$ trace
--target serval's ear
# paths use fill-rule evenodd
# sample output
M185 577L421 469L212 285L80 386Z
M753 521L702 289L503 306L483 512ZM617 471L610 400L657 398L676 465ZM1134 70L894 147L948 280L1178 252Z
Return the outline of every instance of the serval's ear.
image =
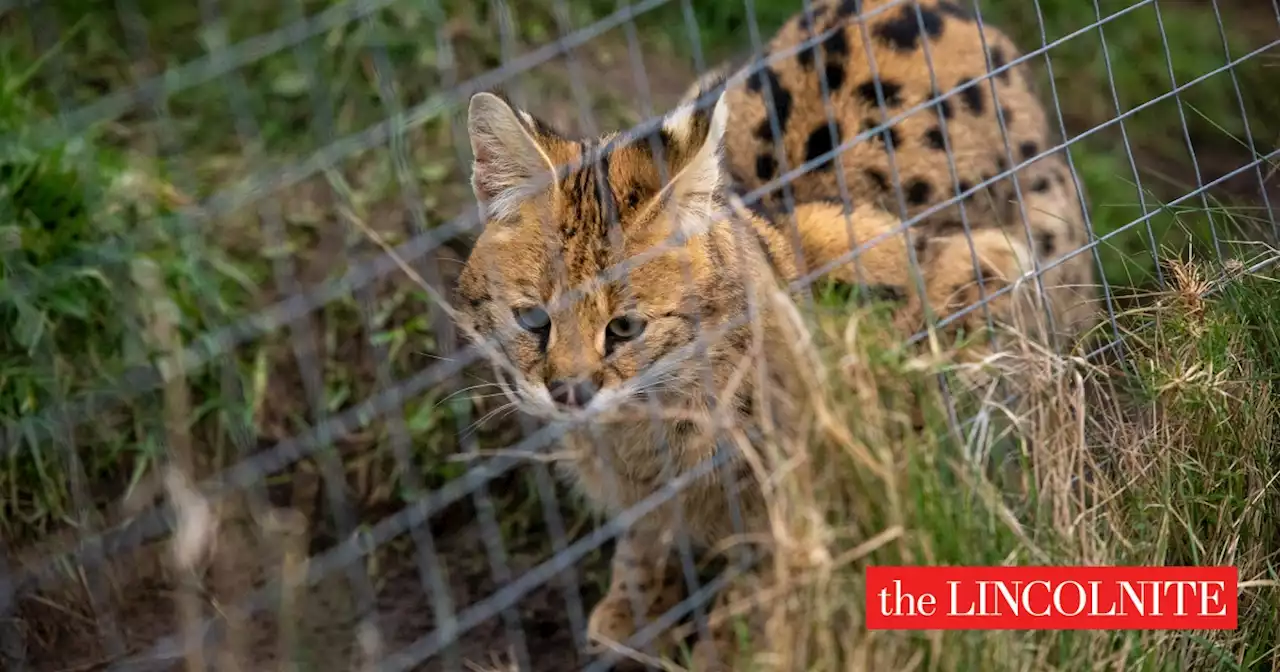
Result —
M516 109L498 95L488 92L475 94L471 99L468 112L468 130L474 158L472 180L473 192L484 208L487 219L502 221L518 213L520 203L551 186L555 178L555 167L543 144L553 139L545 136L551 132L548 126L538 123L530 114Z
M654 200L654 207L673 208L677 226L682 230L702 230L714 213L719 192L725 182L723 163L723 139L729 116L728 104L722 92L711 107L704 101L692 100L682 105L669 115L662 125L661 135L669 179Z

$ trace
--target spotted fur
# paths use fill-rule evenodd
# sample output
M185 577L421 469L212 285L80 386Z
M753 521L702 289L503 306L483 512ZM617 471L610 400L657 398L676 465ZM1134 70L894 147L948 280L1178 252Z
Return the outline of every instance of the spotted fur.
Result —
M911 233L922 253L952 249L926 240L974 229L998 228L1035 253L1039 265L1054 265L1043 277L1059 338L1068 339L1094 324L1094 263L1090 254L1074 253L1089 242L1080 198L1062 152L1047 152L1055 146L1045 113L1016 45L998 28L976 19L968 0L826 0L813 3L812 11L787 22L768 44L765 53L727 78L731 119L725 139L728 170L741 191L769 190L763 199L776 209L789 197L796 202L849 199L855 205L874 204L914 222ZM974 266L972 258L946 260L927 255L918 260L926 273L949 262ZM783 186L782 177L802 166L808 169ZM709 82L699 82L690 93L705 88Z

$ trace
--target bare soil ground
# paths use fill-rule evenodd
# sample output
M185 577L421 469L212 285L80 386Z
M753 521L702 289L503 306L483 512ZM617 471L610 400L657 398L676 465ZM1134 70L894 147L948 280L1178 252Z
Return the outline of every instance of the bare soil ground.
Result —
M207 656L235 655L244 669L266 669L280 665L281 619L292 613L293 650L301 670L356 669L364 651L399 652L436 631L435 600L420 577L412 544L403 538L381 548L363 568L371 578L372 611L364 611L344 572L336 572L302 594L292 612L278 600L267 600L261 611L245 619L232 618L233 630L220 629L205 649ZM88 608L88 595L69 585L22 600L16 623L29 669L44 671L107 669L122 660L165 650L160 644L180 632L175 614L177 583L160 555L164 548L147 547L111 562L109 597L97 615ZM443 670L460 661L491 665L495 659L510 660L517 646L524 646L532 670L550 672L570 669L586 662L577 649L567 616L569 599L590 606L600 595L598 583L581 579L601 573L605 553L594 552L575 568L577 581L565 574L519 598L508 611L476 624L452 647L408 670ZM447 578L452 605L460 612L494 594L503 585L495 579L472 511L465 504L443 514L433 528L440 570ZM243 547L232 572L217 564L204 574L206 618L243 601L254 584L244 583L246 575L267 579L279 575L284 565L257 561L280 558L270 552L248 554ZM512 576L520 576L549 557L544 534L506 548L505 566ZM140 662L138 669L175 669L182 666L181 658L161 658ZM370 612L376 621L377 637L362 635L362 616ZM506 617L516 617L521 640L512 640ZM271 545L245 538L239 542L260 550ZM113 639L120 647L111 651Z

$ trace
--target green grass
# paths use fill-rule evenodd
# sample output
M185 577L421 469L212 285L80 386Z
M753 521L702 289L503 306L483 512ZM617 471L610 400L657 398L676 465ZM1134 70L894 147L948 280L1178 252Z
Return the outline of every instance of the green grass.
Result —
M7 538L21 539L23 530L56 527L72 517L73 503L69 483L73 470L66 447L75 446L91 491L104 488L116 495L147 472L163 453L152 421L155 397L146 394L118 408L94 409L90 422L67 434L60 404L96 391L116 388L126 372L150 360L144 302L137 302L131 277L137 264L149 262L161 270L164 291L177 305L184 335L190 338L244 310L258 278L225 259L223 250L200 248L197 240L176 230L155 225L169 210L162 185L135 167L122 153L101 147L94 135L35 150L30 123L44 113L29 92L32 68L18 69L9 53L0 57L0 133L11 141L0 158L0 219L5 226L0 304L0 417L6 426L23 426L27 431L11 437L13 449L0 466L0 528ZM215 376L191 381L206 391L205 414L236 412L218 405Z
M1095 233L1103 236L1139 218L1155 210L1165 202L1197 189L1184 133L1190 136L1206 181L1255 159L1246 149L1251 136L1259 153L1273 151L1280 139L1280 101L1266 93L1270 76L1266 53L1243 62L1233 69L1241 93L1237 98L1230 71L1217 73L1169 97L1174 88L1203 77L1228 64L1211 3L1150 3L1051 48L1049 55L1069 136L1162 98L1125 118L1124 126L1138 171L1136 177L1126 155L1118 124L1076 145L1072 152L1091 202ZM1211 251L1210 217L1222 240L1255 239L1270 232L1251 218L1248 206L1259 200L1255 189L1235 205L1218 191L1184 202L1180 208L1163 212L1119 235L1102 250L1107 281L1121 286L1150 285L1154 271L1151 249L1181 248L1192 242L1202 254ZM1026 52L1042 45L1041 29L1050 43L1093 24L1100 19L1091 2L1040 2L1043 27L1031 3L1002 0L983 3L985 16L1011 33ZM1266 13L1235 11L1247 8L1244 3L1216 3L1222 6L1233 60L1275 38L1264 30L1252 37L1244 30L1254 21L1275 21ZM1098 2L1102 18L1136 4L1119 0ZM1043 55L1032 61L1044 72ZM1104 38L1109 60L1101 58ZM1241 109L1251 122L1247 133ZM1040 88L1048 96L1047 77Z
M994 421L987 432L958 434L948 423L944 404L931 382L937 372L956 372L947 357L919 359L894 347L895 338L872 314L830 315L815 320L815 340L833 361L821 400L840 428L818 427L796 450L785 476L773 483L779 538L786 541L760 573L745 575L737 587L772 625L767 641L746 639L740 652L769 651L773 667L752 668L736 660L734 669L845 670L875 660L874 669L998 670L1085 670L1104 662L1111 668L1147 670L1269 670L1279 649L1280 584L1276 583L1280 549L1272 523L1280 513L1275 445L1280 436L1280 331L1272 318L1280 308L1275 275L1240 277L1203 297L1221 267L1179 265L1169 270L1171 290L1148 307L1123 315L1129 368L1080 366L1027 350L995 365L1024 395L1012 408L963 393L955 397L962 413L985 404ZM1229 632L879 632L873 637L861 629L865 566L872 565L1233 565L1240 569L1239 629ZM924 403L924 431L910 430L911 406Z
M22 20L0 25L4 64L0 120L5 152L0 158L0 212L21 234L5 251L0 390L0 419L30 427L55 415L58 401L84 399L89 392L118 389L125 371L154 362L130 267L146 258L163 270L166 294L181 311L181 336L186 343L283 298L274 283L273 262L287 255L305 284L336 278L346 269L344 246L363 252L364 237L338 218L333 203L342 202L394 243L403 240L409 224L396 222L404 204L387 147L351 156L332 172L273 195L283 214L285 241L269 245L260 213L253 207L200 220L199 229L180 233L176 207L220 193L268 164L297 162L334 139L383 121L391 114L380 96L369 47L386 47L400 102L410 105L438 92L442 81L425 8L404 3L327 32L204 85L187 86L166 101L159 122L145 103L69 138L37 132L55 110L86 106L162 71L287 24L301 11L316 13L332 2L230 6L220 21L204 21L193 6L143 0L143 38L125 31L111 5L73 0L48 3L61 30L56 46L40 42ZM380 386L373 346L387 349L389 383L428 367L439 350L427 318L430 301L423 290L397 278L376 287L367 325L355 295L332 301L314 315L321 408L310 408L287 328L254 340L193 374L189 382L198 405L193 420L207 468L236 460L233 439L247 424L262 441L279 440L306 430L323 413L339 413L373 396ZM159 394L144 394L85 423L74 437L95 504L110 503L147 476L163 455ZM43 427L34 428L0 466L0 530L15 540L62 526L74 517L68 478L73 470ZM408 153L430 226L461 212L471 196L457 164L448 118L436 118L409 130ZM439 486L466 466L442 459L455 450L457 429L437 390L407 400L403 415L429 486ZM338 445L359 463L359 500L403 497L402 471L394 466L386 423L375 422ZM473 70L494 65L496 46L475 47L491 39L458 34L459 67ZM239 101L259 127L256 138L239 137L231 107ZM449 10L455 25L484 21L467 4ZM230 95L238 84L246 96L240 101Z

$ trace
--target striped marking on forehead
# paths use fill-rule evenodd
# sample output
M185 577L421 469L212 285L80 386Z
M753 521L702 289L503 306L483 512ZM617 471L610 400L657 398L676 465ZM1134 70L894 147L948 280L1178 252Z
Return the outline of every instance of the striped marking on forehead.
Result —
M566 239L589 235L607 241L609 226L620 225L619 212L610 180L612 155L602 152L598 143L590 141L578 142L578 151L572 171L567 174L561 186L566 211L561 226Z

